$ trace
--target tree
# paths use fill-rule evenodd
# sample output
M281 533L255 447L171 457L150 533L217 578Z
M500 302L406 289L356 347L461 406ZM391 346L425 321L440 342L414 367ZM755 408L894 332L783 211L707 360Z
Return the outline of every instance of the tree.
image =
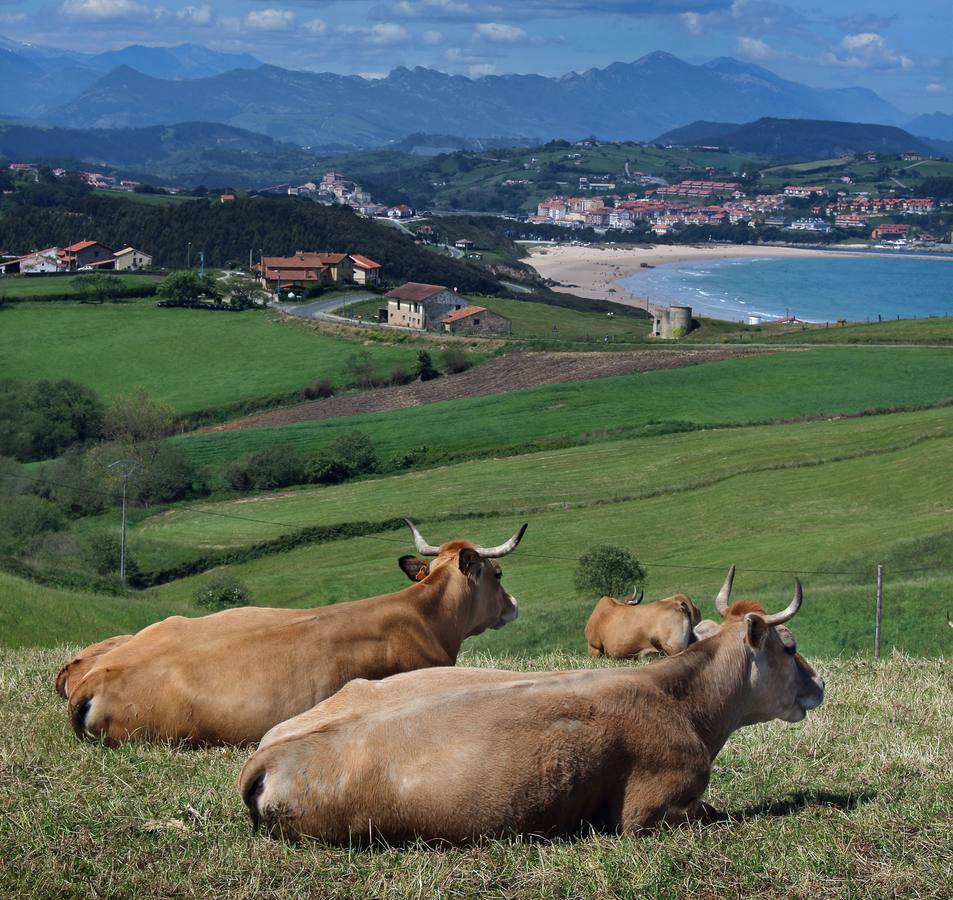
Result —
M227 286L229 303L233 308L242 310L251 308L257 304L264 302L265 296L261 288L249 280L242 278L231 279Z
M609 596L620 598L628 594L637 592L644 584L646 573L644 568L636 558L626 549L611 545L599 545L589 549L579 560L575 571L574 580L575 585L580 594L588 595Z
M175 413L171 404L153 398L139 385L131 393L117 395L103 414L102 431L106 439L128 446L158 441L172 433L174 426Z
M93 302L100 303L117 298L121 292L122 285L115 276L112 276L99 272L79 276L74 279L73 285L78 291L82 298L82 302Z
M429 352L425 350L420 350L417 356L416 375L422 381L431 380L437 378L440 374L434 365Z
M374 368L370 352L365 348L350 356L345 364L345 370L352 378L355 384L363 388L373 387L374 381Z
M183 305L204 300L211 302L217 301L220 296L220 290L214 279L207 275L200 275L192 271L176 271L167 276L159 286L157 290L158 295L171 304Z

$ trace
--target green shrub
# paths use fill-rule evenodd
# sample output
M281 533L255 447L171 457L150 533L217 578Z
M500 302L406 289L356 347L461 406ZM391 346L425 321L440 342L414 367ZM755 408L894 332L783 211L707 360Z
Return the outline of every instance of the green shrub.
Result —
M685 327L681 326L678 326L672 329L672 339L680 339L684 337L687 333Z
M224 572L215 575L207 584L197 590L193 596L194 601L197 605L208 608L217 609L250 605L252 601L252 594L246 585L234 576Z
M449 374L453 374L463 372L470 368L471 363L464 350L457 346L449 346L442 351L442 358L444 371Z
M580 557L575 572L574 579L575 585L580 594L602 596L606 595L621 598L627 594L637 592L644 584L646 573L644 568L634 556L626 549L611 545L599 545L591 548Z
M225 481L233 489L238 491L269 490L301 483L305 480L306 470L304 462L293 447L286 445L276 445L243 456L226 467L224 474Z
M439 377L440 373L435 367L428 351L422 350L417 354L416 376L422 381L432 380Z
M0 505L0 553L19 554L27 551L33 547L34 543L46 533L62 530L65 524L62 513L58 507L50 501L31 494L18 494L5 497Z
M379 464L377 453L369 436L365 432L353 431L340 436L330 446L309 461L306 472L308 481L323 484L333 484L340 483L356 476L376 471Z
M322 378L308 384L301 391L302 397L307 400L322 399L333 396L334 392L334 387L332 381L328 378Z
M99 532L89 537L83 544L83 558L89 568L97 575L117 577L120 573L121 551L121 536L117 528L115 530ZM138 574L139 566L129 552L129 547L127 542L125 565L127 578L133 578Z

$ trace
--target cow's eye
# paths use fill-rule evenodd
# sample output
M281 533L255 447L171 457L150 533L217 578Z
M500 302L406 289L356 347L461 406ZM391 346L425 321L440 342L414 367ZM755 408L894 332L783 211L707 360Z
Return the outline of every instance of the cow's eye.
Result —
M797 653L797 649L796 644L792 644L788 645L784 645L784 649L787 654L792 656Z
M502 577L502 571L498 569L495 573L495 575L496 579L500 580Z

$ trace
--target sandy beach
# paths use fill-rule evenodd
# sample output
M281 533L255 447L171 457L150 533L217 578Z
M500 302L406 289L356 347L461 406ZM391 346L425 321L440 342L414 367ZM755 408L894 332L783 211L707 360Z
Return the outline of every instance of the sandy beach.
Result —
M538 245L530 248L530 263L542 277L552 280L572 293L589 298L602 299L652 310L652 305L645 299L627 290L618 280L639 272L643 264L654 266L700 260L746 257L814 257L828 255L824 250L778 247L681 245L660 245L652 247L627 247L548 245Z

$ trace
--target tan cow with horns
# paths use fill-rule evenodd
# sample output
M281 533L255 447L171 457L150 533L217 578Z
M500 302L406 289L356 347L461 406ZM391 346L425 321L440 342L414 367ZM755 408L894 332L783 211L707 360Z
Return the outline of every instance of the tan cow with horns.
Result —
M641 658L658 654L670 656L682 651L695 640L693 629L700 622L700 612L691 599L682 593L643 605L643 592L623 601L608 596L602 597L596 604L586 624L585 631L589 655L595 657L604 655L616 659Z
M666 822L707 821L719 815L702 801L713 760L735 729L776 718L795 723L823 701L824 683L796 650L794 638L784 625L802 606L802 587L796 579L794 598L784 611L770 616L750 601L740 601L715 635L651 666L541 673L467 669L416 671L375 682L353 681L333 698L270 731L242 770L239 788L256 827L263 823L272 835L295 839L307 836L338 845L425 840L458 844L486 835L529 834L549 837L579 833L581 829L635 832Z
M68 665L57 681L68 694L70 716L77 736L115 743L131 739L182 741L190 745L241 744L258 741L269 728L314 706L355 678L377 678L421 668L454 665L463 640L491 628L499 628L518 617L517 601L502 587L498 559L514 551L527 527L525 523L511 539L498 547L484 548L460 539L436 547L428 544L408 519L418 551L433 560L402 556L398 564L415 584L395 593L313 609L240 608L198 618L172 617L153 625L97 655L83 651L72 671Z

